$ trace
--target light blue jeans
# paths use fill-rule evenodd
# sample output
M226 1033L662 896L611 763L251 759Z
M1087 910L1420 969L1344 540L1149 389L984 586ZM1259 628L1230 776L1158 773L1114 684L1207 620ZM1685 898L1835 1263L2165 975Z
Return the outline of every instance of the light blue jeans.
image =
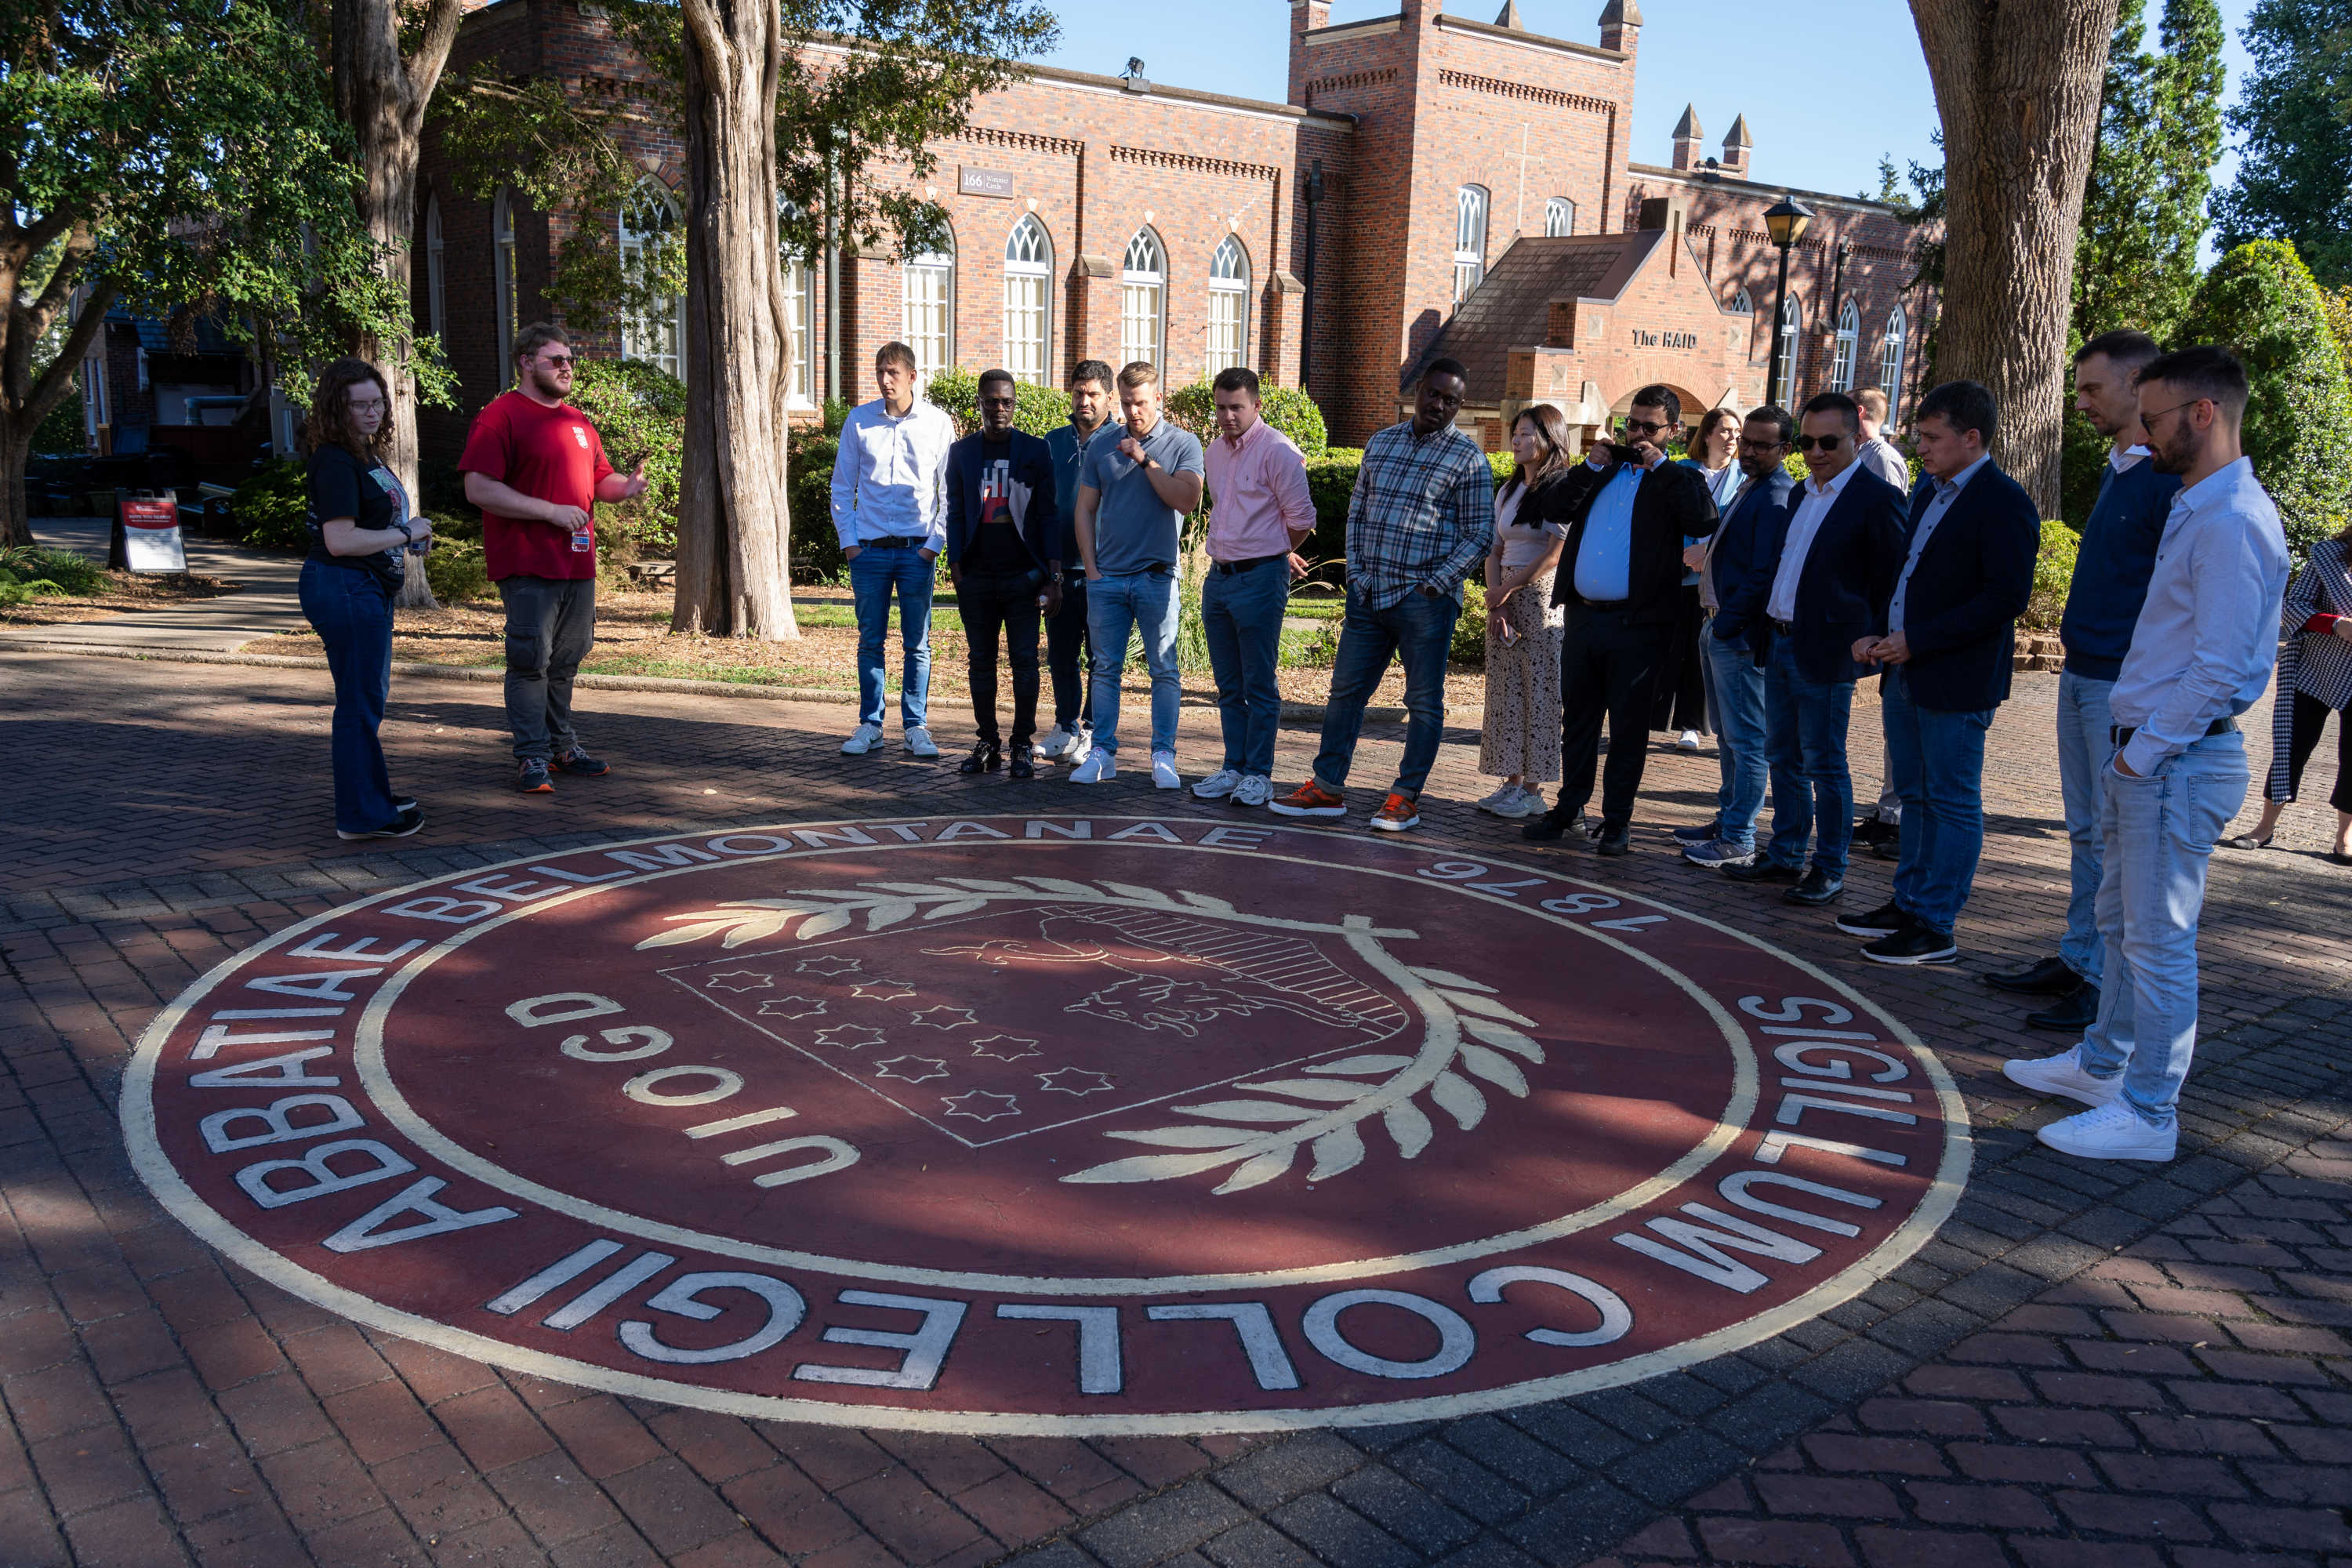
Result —
M2071 844L2071 884L2066 929L2059 948L2062 960L2078 975L2095 985L2101 982L2105 947L2095 912L2103 864L2101 825L2105 774L2112 753L2110 700L2114 681L2095 679L2069 671L2061 673L2057 697L2056 729L2064 823Z
M1172 573L1136 573L1104 576L1087 584L1088 632L1093 650L1091 682L1094 748L1115 754L1119 748L1120 684L1131 629L1139 630L1150 679L1151 752L1173 752L1180 713L1181 687L1176 651L1179 621L1178 576Z
M2197 1028L2199 971L2196 945L2211 847L2244 803L2250 779L2242 733L2231 731L2201 739L2144 778L2126 777L2105 764L2101 816L2105 868L2096 900L2098 923L2106 947L2099 1014L2079 1045L2082 1066L2095 1078L2123 1075L2122 1100L2147 1121L2161 1128L2173 1122L2179 1090L2191 1066Z
M1715 716L1721 781L1718 795L1717 838L1745 849L1753 847L1756 819L1765 795L1769 767L1766 752L1765 675L1745 638L1727 642L1714 636L1711 624L1701 632L1708 710Z
M1204 637L1217 689L1223 751L1222 767L1247 775L1271 775L1282 706L1277 676L1280 633L1287 601L1289 574L1286 562L1265 561L1245 573L1223 573L1212 568L1202 586L1201 606Z
M887 669L885 645L894 589L898 596L903 663L900 709L903 728L909 730L925 727L930 658L929 636L936 568L917 548L868 546L847 564L858 631L857 650L860 723L880 727L885 712Z

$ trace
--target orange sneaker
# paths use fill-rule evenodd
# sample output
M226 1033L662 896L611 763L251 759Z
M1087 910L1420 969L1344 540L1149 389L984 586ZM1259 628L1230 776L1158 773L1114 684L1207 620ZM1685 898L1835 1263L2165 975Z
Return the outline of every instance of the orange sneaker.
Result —
M1344 797L1311 778L1290 793L1267 804L1271 811L1281 816L1338 817L1346 815Z
M1420 820L1417 809L1417 798L1399 793L1392 793L1388 795L1382 807L1370 820L1370 825L1375 831L1402 832L1416 826Z

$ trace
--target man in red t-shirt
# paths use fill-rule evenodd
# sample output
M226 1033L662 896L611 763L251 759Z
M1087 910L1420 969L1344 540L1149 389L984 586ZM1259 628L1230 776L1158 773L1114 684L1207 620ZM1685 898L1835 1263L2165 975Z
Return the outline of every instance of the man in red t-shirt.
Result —
M482 508L487 573L498 584L506 610L505 701L518 763L517 788L526 793L551 792L551 769L581 776L604 774L609 766L580 747L572 721L572 694L576 669L593 642L595 562L593 509L597 500L619 502L646 491L644 472L617 473L606 459L596 426L565 401L572 382L573 348L562 328L542 323L525 328L515 343L517 385L488 404L473 423L460 462L467 500Z

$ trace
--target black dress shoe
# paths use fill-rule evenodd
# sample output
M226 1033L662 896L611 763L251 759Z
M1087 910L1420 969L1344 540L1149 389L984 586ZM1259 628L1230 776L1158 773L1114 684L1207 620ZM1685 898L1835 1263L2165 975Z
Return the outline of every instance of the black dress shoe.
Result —
M1841 897L1843 892L1843 879L1832 879L1824 871L1817 867L1808 870L1801 881L1786 889L1782 896L1784 902L1809 907L1824 906Z
M968 756L960 763L958 771L965 775L997 771L1002 762L1000 744L996 741L982 739L975 743Z
M1859 820L1854 826L1852 836L1853 841L1874 846L1885 842L1891 842L1898 838L1900 830L1899 824L1885 822L1874 816Z
M1537 842L1555 841L1571 833L1583 837L1586 833L1585 819L1581 810L1571 816L1565 816L1549 810L1524 823L1521 829L1522 839Z
M1840 917L1834 922L1839 930L1850 935L1868 939L1885 938L1901 931L1913 922L1910 915L1897 903L1891 901L1865 914L1851 914Z
M1986 974L1986 983L1995 988L2023 994L2060 996L2068 994L2083 984L2082 977L2060 958L2053 956L2044 959L2021 971Z
M1899 830L1871 842L1868 847L1871 854L1879 859L1891 862L1899 862L1902 855L1902 843Z
M1600 832L1593 841L1594 851L1599 855L1614 857L1626 855L1630 850L1630 824L1610 824L1604 822Z
M2028 1015L2025 1021L2029 1027L2079 1034L2095 1021L2100 1005L2100 988L2085 981L2047 1009Z
M1027 741L1015 741L1011 749L1008 770L1009 776L1017 780L1034 777L1034 744Z
M1759 858L1746 865L1726 865L1721 874L1725 877L1737 882L1796 884L1801 880L1803 874L1801 867L1785 865Z

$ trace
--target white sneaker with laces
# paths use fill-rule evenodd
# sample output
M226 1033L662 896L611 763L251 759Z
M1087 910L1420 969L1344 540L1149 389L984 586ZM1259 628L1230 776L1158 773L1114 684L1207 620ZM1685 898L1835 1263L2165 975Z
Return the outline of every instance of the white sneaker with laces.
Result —
M1155 787L1165 790L1172 790L1181 787L1181 780L1177 769L1175 755L1172 752L1154 752L1151 760L1151 772Z
M917 726L905 730L904 745L908 752L919 758L936 758L940 753L926 727Z
M1094 748L1090 727L1082 724L1073 733L1072 738L1064 753L1062 761L1074 767L1091 753Z
M2178 1123L2160 1128L2151 1125L2126 1103L2118 1100L2053 1122L2036 1133L2040 1142L2059 1152L2084 1158L2168 1162L2177 1156Z
M1034 754L1042 758L1059 758L1066 753L1077 738L1074 731L1058 724L1035 742Z
M881 726L862 722L839 749L843 753L855 755L863 754L876 748L884 737Z
M1242 782L1243 776L1237 770L1223 768L1202 779L1192 786L1192 793L1198 798L1206 800L1224 798L1234 794ZM1155 772L1158 764L1159 756L1155 754Z
M2040 1094L2062 1096L2095 1109L2115 1101L2121 1089L2121 1074L2104 1079L2089 1074L2082 1066L2079 1043L2060 1055L2042 1058L2008 1060L2003 1066L2003 1075L2010 1080Z
M1270 778L1265 775L1244 775L1228 799L1228 804L1238 807L1261 807L1266 805L1273 798L1273 788Z
M1068 783L1088 784L1106 782L1116 776L1114 754L1108 752L1092 751L1071 773Z
M1475 809L1493 815L1505 815L1501 808L1516 797L1520 786L1507 782L1487 796L1475 802Z
M1675 743L1678 749L1688 752L1696 752L1702 748L1702 738L1696 731L1686 730L1680 734Z
M1508 797L1492 808L1493 815L1508 819L1522 819L1541 815L1547 807L1540 793L1516 785Z

